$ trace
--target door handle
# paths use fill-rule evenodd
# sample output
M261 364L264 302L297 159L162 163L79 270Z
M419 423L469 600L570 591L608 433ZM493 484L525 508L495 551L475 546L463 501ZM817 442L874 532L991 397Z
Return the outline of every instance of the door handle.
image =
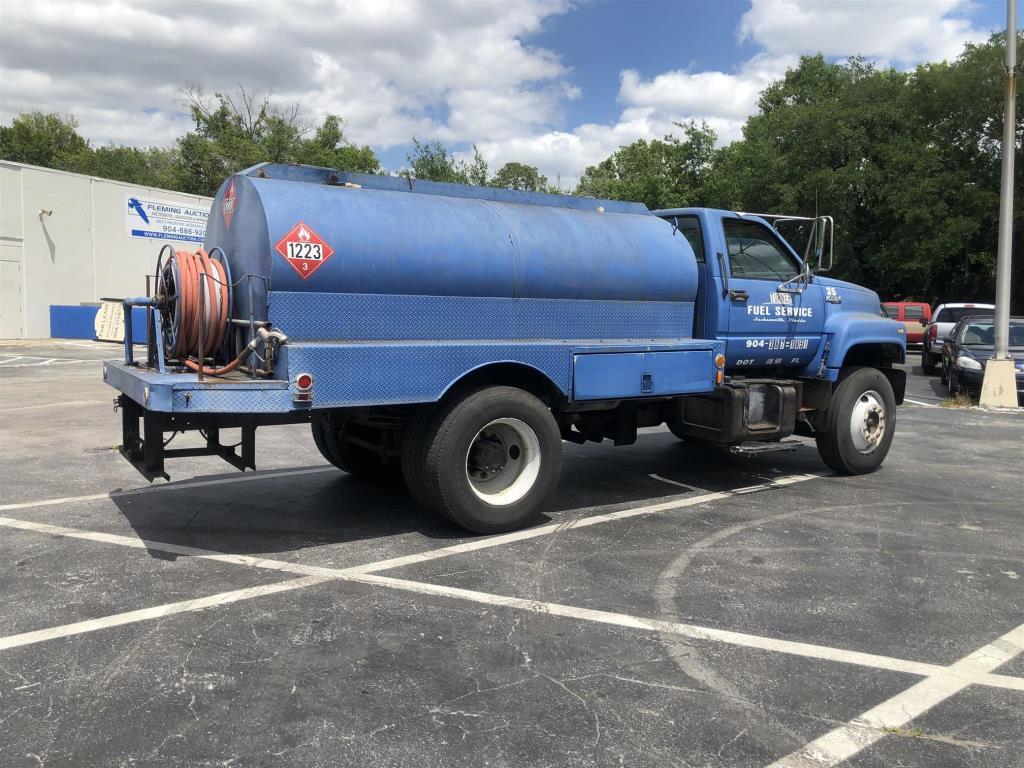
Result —
M748 300L749 296L747 291L742 289L735 289L730 291L730 296L733 301L739 301L744 302Z

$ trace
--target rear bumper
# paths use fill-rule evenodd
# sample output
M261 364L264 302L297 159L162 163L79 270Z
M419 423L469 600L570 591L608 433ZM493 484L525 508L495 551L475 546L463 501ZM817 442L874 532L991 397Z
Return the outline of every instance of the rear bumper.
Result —
M202 380L194 373L162 374L154 370L127 364L120 360L104 361L103 378L106 383L149 411L186 414L221 413L284 413L309 409L292 402L289 382L281 380L206 377Z

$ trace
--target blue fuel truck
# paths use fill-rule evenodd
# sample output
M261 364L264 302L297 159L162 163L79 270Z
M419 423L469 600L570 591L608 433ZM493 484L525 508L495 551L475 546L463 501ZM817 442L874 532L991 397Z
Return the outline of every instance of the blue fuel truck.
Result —
M144 360L125 343L125 359L105 362L103 379L120 393L124 456L148 478L165 477L166 458L216 454L240 469L255 468L255 430L262 425L307 422L324 459L359 479L404 483L417 501L476 533L499 533L531 524L560 477L562 441L634 443L638 428L665 424L680 440L710 443L741 454L787 447L793 434L814 438L824 463L840 474L861 474L878 468L889 450L905 385L903 328L883 317L874 291L821 276L831 266L832 220L689 208L651 212L642 204L439 183L264 163L230 177L218 191L201 250L190 252L165 246L158 259L152 296L124 300L128 325L132 306L146 306L148 342ZM199 431L204 444L184 449L168 445L175 432ZM801 229L802 255L779 234L787 225ZM240 443L225 446L220 430L240 428Z

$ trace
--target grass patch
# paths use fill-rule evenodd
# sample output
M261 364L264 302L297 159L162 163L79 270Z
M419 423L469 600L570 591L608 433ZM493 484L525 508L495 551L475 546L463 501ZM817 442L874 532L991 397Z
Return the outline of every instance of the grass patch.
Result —
M948 397L940 402L940 406L946 408L956 408L965 409L977 405L977 401L968 394L962 392L953 396Z
M914 728L910 729L899 727L892 727L888 726L883 728L884 731L890 734L907 737L920 738L924 736L924 731L920 728Z

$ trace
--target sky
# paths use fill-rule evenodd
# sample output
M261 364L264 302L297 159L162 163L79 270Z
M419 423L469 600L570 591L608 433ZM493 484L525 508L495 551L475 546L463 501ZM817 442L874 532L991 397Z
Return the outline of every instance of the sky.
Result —
M342 116L348 139L373 147L388 170L403 168L412 140L439 140L465 158L474 143L494 171L510 159L534 165L564 188L571 188L584 170L631 141L664 137L678 120L705 120L718 134L720 144L737 139L762 90L806 54L824 53L831 61L857 55L903 69L922 62L954 59L968 42L981 41L1005 26L1006 0L464 0L378 0L334 2L140 0L97 2L0 1L0 119L5 125L19 112L33 110L75 115L82 135L93 143L167 146L192 127L180 89L198 85L208 92L256 89L283 103L299 102L304 119L313 125L329 112Z

